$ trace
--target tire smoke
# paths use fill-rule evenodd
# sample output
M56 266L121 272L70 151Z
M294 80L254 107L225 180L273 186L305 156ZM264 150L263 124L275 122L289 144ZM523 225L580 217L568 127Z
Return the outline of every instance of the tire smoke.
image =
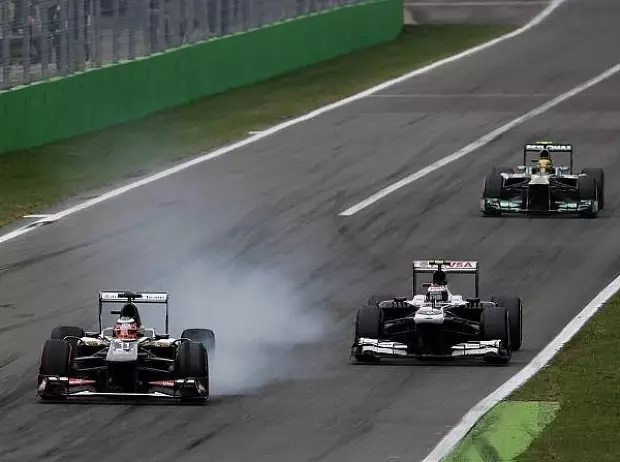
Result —
M236 264L234 271L222 267L211 268L203 262L182 269L176 280L171 298L170 313L171 333L178 336L185 328L209 328L215 332L216 340L215 358L210 365L212 395L222 395L246 393L273 382L308 375L310 366L307 354L304 360L300 359L298 348L320 342L327 332L328 323L325 315L309 302L303 300L299 291L278 272L248 268L239 269Z

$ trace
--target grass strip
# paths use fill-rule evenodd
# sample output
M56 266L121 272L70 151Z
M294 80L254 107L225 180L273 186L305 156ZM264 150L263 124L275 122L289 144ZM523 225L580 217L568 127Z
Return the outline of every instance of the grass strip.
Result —
M463 438L444 462L499 462L512 461L526 450L539 433L553 420L559 407L558 403L548 402L503 401L499 403L480 419L468 434Z
M501 26L435 25L406 26L401 36L395 41L350 54L261 83L205 98L188 105L160 112L139 120L32 149L10 152L0 156L0 183L2 187L0 198L0 226L22 216L71 197L78 193L142 175L246 136L249 131L261 129L363 90L379 83L481 43L513 29Z
M617 440L620 429L620 335L620 294L617 294L601 308L575 337L571 339L551 362L509 398L524 401L558 401L561 407L556 418L517 460L521 462L530 461L595 462L620 461L620 445Z

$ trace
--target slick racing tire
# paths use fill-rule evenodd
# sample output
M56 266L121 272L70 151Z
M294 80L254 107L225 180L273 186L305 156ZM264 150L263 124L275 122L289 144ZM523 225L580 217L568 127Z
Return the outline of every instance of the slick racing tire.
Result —
M70 373L70 363L71 347L68 341L56 339L49 339L44 343L41 354L40 360L38 381L37 385L39 386L44 376L50 376L69 377ZM51 395L42 395L41 399L58 399L63 396Z
M503 178L498 171L495 170L489 174L485 178L483 197L488 198L498 199L501 197L503 190Z
M56 339L63 340L66 336L78 337L80 338L85 336L85 332L82 328L73 326L58 326L53 329L50 336L50 339ZM75 339L67 339L71 343Z
M375 339L378 339L382 337L382 313L381 309L375 306L363 306L357 312L355 328L355 338L358 339L363 337Z
M390 300L390 301L394 299L398 295L394 294L382 294L380 295L372 295L368 300L367 305L372 306L378 306L379 303L383 301Z
M383 332L382 310L376 306L363 306L357 310L355 329L355 343L360 338L364 338L381 339ZM372 363L379 362L377 358L373 356L363 355L355 355L355 359L359 362L364 363Z
M177 349L175 361L175 377L178 379L203 379L208 392L209 391L209 379L208 356L205 347L199 342L190 341L180 343ZM208 394L207 392L207 396L200 398L199 401L207 400ZM188 401L196 401L196 398L190 397Z
M485 309L482 313L481 322L481 332L483 340L501 340L504 347L508 352L506 357L489 356L484 358L485 362L493 364L507 364L510 360L512 351L510 337L510 322L509 313L507 309L503 307L494 307Z
M595 178L588 176L579 176L578 179L578 196L579 200L596 200L597 189L596 182ZM598 213L591 210L589 211L581 212L581 217L591 218L595 217Z
M498 306L506 308L509 314L510 320L510 329L511 345L512 351L517 351L521 348L523 336L522 331L523 320L522 315L522 302L519 297L511 296L492 296L489 301L496 303Z
M581 173L586 175L595 179L599 206L599 210L602 210L604 207L604 170L600 168L584 168Z
M178 347L175 362L176 377L180 379L189 378L208 378L208 361L205 348L201 343L191 341L180 343Z
M62 340L66 337L76 337L81 338L85 336L85 332L82 328L74 326L57 326L51 331L50 339ZM71 347L71 359L77 355L78 346L78 342L76 338L71 338L66 340Z
M483 199L500 199L502 195L503 189L503 178L498 170L494 169L491 173L486 176L485 179L483 193ZM501 212L495 211L484 210L483 214L487 216L497 216L501 215Z
M215 349L216 345L215 335L213 331L208 329L193 328L195 329L188 329L184 330L181 334L181 338L187 338L195 342L201 343L205 348L210 358L215 353Z

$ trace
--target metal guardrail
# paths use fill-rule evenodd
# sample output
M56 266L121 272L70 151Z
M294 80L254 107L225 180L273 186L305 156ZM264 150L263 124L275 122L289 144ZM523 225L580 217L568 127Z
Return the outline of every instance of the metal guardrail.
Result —
M0 0L0 90L57 76L62 76L116 62L133 59L194 42L264 26L295 17L353 3L360 3L364 0Z

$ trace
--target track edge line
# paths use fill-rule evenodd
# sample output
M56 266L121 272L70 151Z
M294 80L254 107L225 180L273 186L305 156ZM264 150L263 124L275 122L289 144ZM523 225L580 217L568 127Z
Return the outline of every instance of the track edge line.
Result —
M472 408L466 414L436 446L422 462L437 462L443 460L466 435L478 421L485 414L494 406L520 387L551 361L565 344L572 339L591 318L599 311L602 306L620 290L620 275L618 275L577 314L547 346L524 367L495 390L480 401Z

